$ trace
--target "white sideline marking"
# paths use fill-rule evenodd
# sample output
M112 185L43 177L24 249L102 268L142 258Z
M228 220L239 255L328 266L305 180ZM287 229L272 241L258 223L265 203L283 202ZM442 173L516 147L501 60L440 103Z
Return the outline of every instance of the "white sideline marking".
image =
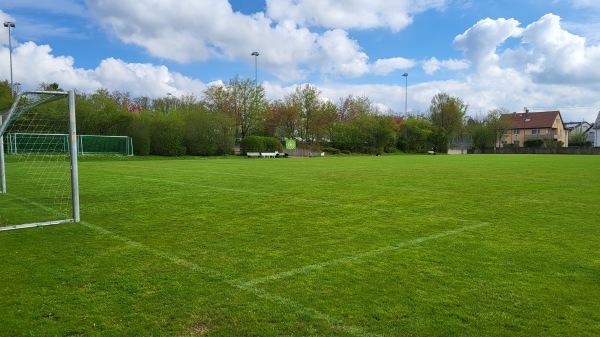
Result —
M489 223L483 222L477 224L456 229L423 237L404 242L351 256L327 261L310 265L269 276L264 277L241 283L238 284L243 287L248 287L267 282L281 279L283 278L306 273L314 270L323 268L342 263L355 261L364 258L384 253L419 244L428 241L457 234L489 225Z
M260 298L264 299L315 319L326 322L330 328L344 331L352 335L362 337L380 337L381 335L371 333L359 327L352 326L345 324L342 320L337 320L317 310L305 306L299 303L278 295L272 294L263 289L252 286L240 284L231 277L225 274L209 268L203 267L195 263L180 258L175 255L156 249L112 232L100 226L85 221L81 221L77 223L101 234L136 248L144 250L175 264L219 280L235 288L249 292ZM55 212L56 211L46 206L22 197L12 195L39 208Z

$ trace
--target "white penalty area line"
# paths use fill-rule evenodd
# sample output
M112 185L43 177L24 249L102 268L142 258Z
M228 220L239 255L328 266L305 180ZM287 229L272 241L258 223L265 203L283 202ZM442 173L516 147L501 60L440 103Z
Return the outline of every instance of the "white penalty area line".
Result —
M249 292L260 298L264 299L302 314L327 323L332 328L344 331L358 337L379 337L380 335L374 334L357 327L348 325L343 322L321 312L303 305L299 303L278 295L272 294L263 289L250 285L239 284L231 277L218 271L201 266L197 264L180 258L175 255L150 247L141 243L116 234L99 226L81 220L80 224L116 240L148 252L158 257L160 257L176 265L184 267L221 281L235 288Z
M359 327L352 326L345 323L319 311L305 306L299 303L278 295L272 294L263 289L250 285L246 285L240 284L230 276L215 270L201 266L197 264L178 257L173 254L156 249L112 232L100 226L84 221L76 223L81 225L122 243L147 252L151 254L164 259L176 265L180 266L221 281L226 284L234 288L249 292L260 298L264 299L298 313L326 323L330 328L343 331L358 337L380 337L381 335L371 333ZM34 206L38 207L45 210L56 212L56 211L46 206L22 197L13 196Z
M430 241L441 238L446 237L473 230L490 225L488 222L482 222L474 225L462 227L460 228L431 235L396 244L370 251L365 252L355 255L327 261L325 262L308 265L303 267L249 281L239 283L239 287L251 287L260 284L310 272L311 271L324 268L343 263L351 262L381 254L420 244L424 242Z

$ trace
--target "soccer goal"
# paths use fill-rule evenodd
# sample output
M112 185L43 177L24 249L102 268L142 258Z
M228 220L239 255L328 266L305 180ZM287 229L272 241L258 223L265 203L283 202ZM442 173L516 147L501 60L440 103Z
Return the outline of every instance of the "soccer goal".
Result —
M0 197L0 231L23 228L46 226L60 223L80 221L78 180L77 141L75 117L75 91L64 92L56 91L30 91L19 94L9 110L0 112L0 172L1 176Z
M54 153L67 153L69 148L69 134L51 134L29 133L6 133L6 152L13 155L33 152ZM127 136L112 136L90 135L77 135L78 155L103 154L133 156L133 149L132 138Z
M111 136L89 135L78 135L78 148L79 154L85 155L86 154L112 154L129 156L133 156L133 147L132 138L127 136Z

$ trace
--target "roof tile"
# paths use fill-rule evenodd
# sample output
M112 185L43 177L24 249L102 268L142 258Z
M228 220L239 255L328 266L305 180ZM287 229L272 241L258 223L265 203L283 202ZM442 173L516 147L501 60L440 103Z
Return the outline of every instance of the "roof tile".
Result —
M558 116L560 118L560 111L548 111L546 112L531 112L519 113L505 114L500 117L503 120L507 120L509 123L509 129L529 129L548 128L552 128L554 122Z

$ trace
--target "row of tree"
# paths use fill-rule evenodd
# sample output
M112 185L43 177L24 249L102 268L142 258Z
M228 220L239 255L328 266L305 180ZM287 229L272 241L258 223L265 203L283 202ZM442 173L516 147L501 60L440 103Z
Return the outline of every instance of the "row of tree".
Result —
M250 79L236 77L223 84L208 86L201 98L190 95L178 97L168 94L163 98L133 97L128 93L100 89L91 94L77 93L76 98L78 134L127 135L133 138L135 153L139 155L149 154L170 156L183 155L222 155L232 153L235 145L248 136L262 136L280 139L290 138L298 140L302 146L319 150L326 148L347 152L361 153L406 152L422 153L435 148L439 151L446 151L449 145L486 147L495 145L503 130L499 117L506 110L493 110L483 118L466 118L468 106L459 98L442 93L433 96L428 113L404 116L393 113L379 111L368 97L356 97L352 95L339 99L337 103L324 99L318 87L308 84L299 86L281 99L273 101L266 100L264 87ZM12 102L9 85L5 81L0 83L0 110L7 109ZM59 107L58 103L37 108L48 114L58 114ZM41 83L39 90L61 90L60 85Z

